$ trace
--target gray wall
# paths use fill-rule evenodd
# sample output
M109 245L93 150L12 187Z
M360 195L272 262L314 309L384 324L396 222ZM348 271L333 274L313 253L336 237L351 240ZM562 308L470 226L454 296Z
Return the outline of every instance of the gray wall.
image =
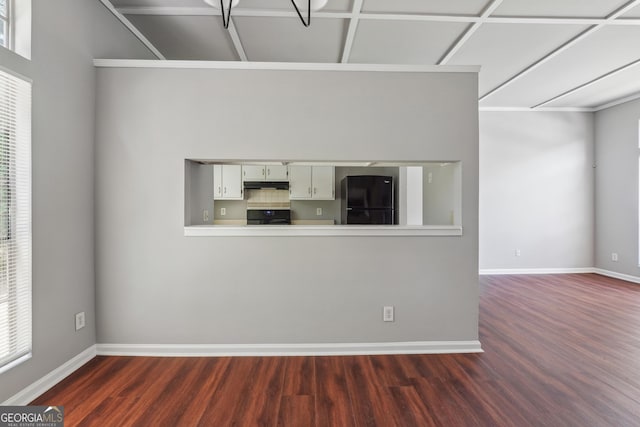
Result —
M640 277L640 270L638 263L638 165L640 155L639 136L640 101L633 101L596 113L596 236L595 267L607 270ZM613 252L618 253L618 262L613 262L611 256Z
M294 343L450 340L472 340L478 338L477 239L478 116L477 105L477 76L473 73L446 74L264 71L257 70L99 69L97 85L96 244L98 341L102 343ZM463 198L464 237L201 237L184 237L184 158L273 160L284 159L352 161L366 159L395 161L456 159L464 161ZM381 313L383 304L396 305L396 323L382 323ZM248 254L261 255L248 261Z
M95 343L94 260L94 93L95 71L91 61L94 56L101 56L106 52L150 57L144 49L112 15L103 13L104 7L96 1L60 0L33 0L32 62L3 51L3 64L33 79L32 151L33 231L33 358L0 376L0 403ZM86 328L78 332L74 331L74 313L86 311ZM117 48L106 42L113 35L117 36ZM94 46L94 39L103 40Z
M492 112L481 112L480 117L480 269L536 268L580 268L593 266L594 225L594 118L592 113ZM515 249L520 249L521 257L516 256Z

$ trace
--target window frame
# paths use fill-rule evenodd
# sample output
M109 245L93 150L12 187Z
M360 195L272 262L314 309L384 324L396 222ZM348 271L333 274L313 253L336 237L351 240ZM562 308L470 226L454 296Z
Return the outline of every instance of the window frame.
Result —
M0 12L0 21L4 21L4 30L5 44L1 46L13 51L14 48L13 43L13 0L6 0L6 15L2 15Z

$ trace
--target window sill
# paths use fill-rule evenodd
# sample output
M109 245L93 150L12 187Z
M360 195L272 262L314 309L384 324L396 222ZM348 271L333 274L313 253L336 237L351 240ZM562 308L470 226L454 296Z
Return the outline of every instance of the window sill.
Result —
M242 226L220 225L204 225L200 226L184 226L184 233L185 237L230 236L350 236L418 236L453 237L462 236L462 226L403 226L395 225L387 226L381 225L375 226L361 225L329 225L321 226L299 225L256 225Z
M32 358L32 353L30 352L26 354L0 367L0 374L1 374L8 371L13 368L23 363Z

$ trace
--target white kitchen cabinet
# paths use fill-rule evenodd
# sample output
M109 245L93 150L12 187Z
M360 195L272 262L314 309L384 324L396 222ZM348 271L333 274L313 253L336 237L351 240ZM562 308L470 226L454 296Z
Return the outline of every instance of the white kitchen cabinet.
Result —
M288 181L287 166L281 165L243 165L242 167L243 181Z
M289 174L290 200L335 200L335 168L332 166L289 166Z
M311 171L311 166L289 166L289 178L290 200L300 200L311 199L312 194Z
M243 181L265 181L265 165L242 165L242 177Z
M266 181L288 181L288 171L286 165L267 165L265 169L266 169Z
M323 200L335 200L335 168L332 166L312 166L312 199Z
M213 181L214 189L214 200L243 200L242 168L240 165L214 165L214 177Z

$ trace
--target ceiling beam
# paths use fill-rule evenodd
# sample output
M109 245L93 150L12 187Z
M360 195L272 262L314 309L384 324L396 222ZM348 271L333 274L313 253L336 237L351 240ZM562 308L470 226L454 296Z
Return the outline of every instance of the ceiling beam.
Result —
M582 32L578 35L521 71L486 93L480 97L480 101L501 90L523 77L568 49L594 33L605 26L610 22L614 22L618 18L640 4L640 0L631 0L623 6L609 15L603 23L593 26Z
M100 0L103 5L142 43L159 59L164 60L166 59L162 53L129 21L122 13L117 10L109 0Z
M600 76L580 85L573 88L536 105L531 108L538 108L555 101L563 98L567 96L585 88L593 85L603 80L619 73L640 64L640 58L630 63L608 72Z
M221 10L211 7L123 7L118 9L122 14L129 15L160 15L164 16L168 15L175 16L216 16L221 14ZM295 10L278 10L233 8L231 15L236 17L240 16L247 17L294 17L300 19ZM335 12L317 11L312 13L313 18L331 18L346 19L351 18L352 12Z
M442 58L438 61L438 65L445 65L471 37L480 27L491 14L499 7L503 0L493 0L485 9L481 15L479 20L474 23L467 30L451 47Z
M229 18L229 23L228 32L231 38L234 47L241 61L248 61L245 50L244 49L235 26L233 18Z
M356 33L359 22L359 15L360 15L363 3L363 0L354 0L353 5L352 12L352 16L350 20L348 29L344 44L341 61L343 63L348 63Z

